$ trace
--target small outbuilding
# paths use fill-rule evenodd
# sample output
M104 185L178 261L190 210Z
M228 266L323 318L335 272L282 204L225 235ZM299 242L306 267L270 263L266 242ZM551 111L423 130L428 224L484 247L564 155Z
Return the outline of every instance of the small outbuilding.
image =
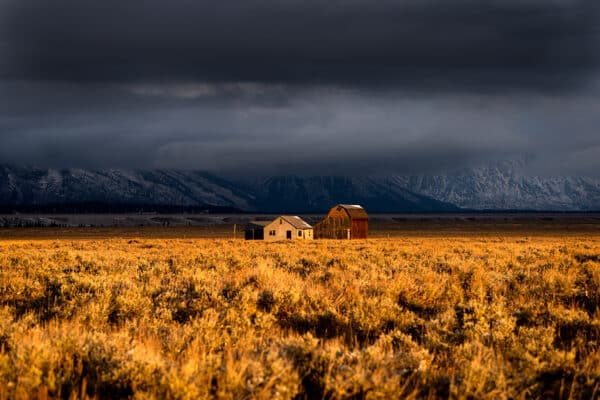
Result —
M264 240L264 230L265 226L271 223L271 221L252 221L246 225L245 230L245 240Z
M368 214L362 206L356 205L339 204L331 209L325 219L314 226L314 235L316 239L326 238L333 239L364 239L368 237Z
M287 216L283 215L276 218L264 227L264 240L268 241L285 240L313 240L313 229L311 225L298 216Z

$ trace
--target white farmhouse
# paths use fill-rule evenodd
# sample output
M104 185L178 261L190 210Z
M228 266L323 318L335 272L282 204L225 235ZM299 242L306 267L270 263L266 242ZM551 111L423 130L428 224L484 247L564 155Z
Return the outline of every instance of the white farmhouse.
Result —
M289 240L313 240L313 227L298 216L279 216L270 223L264 226L264 241Z

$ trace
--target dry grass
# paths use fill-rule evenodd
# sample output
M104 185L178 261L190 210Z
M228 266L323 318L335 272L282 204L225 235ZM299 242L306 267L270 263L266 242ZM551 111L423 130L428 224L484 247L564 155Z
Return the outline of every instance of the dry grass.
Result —
M414 233L411 237L348 242L328 241L271 244L220 239L155 239L40 240L0 241L0 399L49 398L246 398L590 398L600 396L600 235L479 237L474 235L420 237Z

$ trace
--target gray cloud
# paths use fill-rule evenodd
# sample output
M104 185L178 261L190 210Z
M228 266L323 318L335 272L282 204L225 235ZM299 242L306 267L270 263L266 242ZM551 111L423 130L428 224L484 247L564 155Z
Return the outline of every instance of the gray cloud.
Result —
M176 0L170 1L0 0L0 162L49 166L198 168L229 174L361 174L436 171L492 159L531 156L533 172L590 175L600 170L600 79L599 33L600 3L590 0L467 0L335 1L261 0L211 2Z
M516 97L512 95L448 94L409 96L401 92L365 93L359 90L321 87L305 88L258 85L193 84L189 85L119 85L87 84L74 90L65 84L54 84L41 88L34 84L2 85L2 93L26 93L37 100L29 110L20 102L3 104L6 113L0 119L0 130L6 133L0 137L0 160L58 166L195 168L230 174L288 174L367 174L433 171L459 167L468 163L530 155L536 158L540 172L592 174L599 169L600 136L596 134L600 121L600 103L594 94L565 95L560 97L537 94ZM285 101L274 101L282 92L286 93ZM86 101L83 93L96 93Z

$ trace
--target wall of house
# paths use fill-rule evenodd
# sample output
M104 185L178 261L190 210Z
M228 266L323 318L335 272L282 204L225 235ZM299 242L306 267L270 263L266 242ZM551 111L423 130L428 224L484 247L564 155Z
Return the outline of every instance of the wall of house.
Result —
M313 240L313 229L298 229L289 223L285 219L277 218L271 223L264 227L264 240L269 241L288 240L287 233L289 230L291 233L291 240Z
M297 230L299 231L303 234L302 235L301 237L297 232L297 239L310 240L314 240L313 229L303 229L301 230Z

